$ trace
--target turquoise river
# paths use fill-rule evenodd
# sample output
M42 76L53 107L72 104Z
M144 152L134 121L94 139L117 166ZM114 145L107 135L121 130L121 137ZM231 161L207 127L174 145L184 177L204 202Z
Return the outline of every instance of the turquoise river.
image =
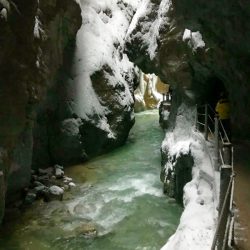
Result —
M182 209L174 200L166 197L162 192L162 184L160 180L160 146L164 135L158 124L158 111L146 111L136 115L136 122L125 145L108 154L97 157L87 163L71 167L66 169L66 175L72 177L76 183L76 187L66 194L63 202L55 201L48 203L38 201L25 211L18 218L7 223L0 235L0 249L7 250L43 250L47 249L60 250L159 250L175 231L178 225ZM97 232L96 236L88 237L82 233L87 227L94 228Z

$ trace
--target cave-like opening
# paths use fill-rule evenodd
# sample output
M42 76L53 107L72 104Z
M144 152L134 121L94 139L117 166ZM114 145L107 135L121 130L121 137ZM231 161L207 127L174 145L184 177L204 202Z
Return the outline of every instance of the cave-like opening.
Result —
M215 75L210 77L202 84L202 89L199 88L199 93L197 101L198 105L198 111L197 109L198 114L201 114L205 112L204 109L204 105L206 104L208 108L207 112L209 117L208 121L208 125L212 132L213 130L214 132L214 119L217 114L220 119L220 115L218 114L217 105L223 99L230 103L229 96L229 94L225 86L224 82L220 78ZM205 123L205 116L201 117L203 116L198 115L198 119L203 123ZM204 126L199 126L199 128L202 132L204 130ZM194 88L198 88L197 86Z
M209 78L206 83L206 86L208 86L205 93L205 103L209 104L213 109L214 111L215 109L216 104L220 98L221 94L224 93L228 97L227 89L226 89L224 84L222 80L216 76L212 76L214 77Z

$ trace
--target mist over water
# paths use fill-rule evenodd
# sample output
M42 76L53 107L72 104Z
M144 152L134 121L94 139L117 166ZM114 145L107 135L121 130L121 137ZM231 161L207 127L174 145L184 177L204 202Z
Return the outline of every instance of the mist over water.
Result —
M159 177L160 173L160 146L164 135L158 124L158 111L146 111L136 115L136 123L130 134L128 141L125 145L108 154L96 158L87 163L66 169L66 174L75 180L77 186L71 193L67 194L63 202L37 203L22 216L20 223L12 224L12 230L6 231L0 238L0 249L19 249L31 250L56 249L68 249L76 250L80 249L93 250L158 250L176 230L182 210L174 201L162 194L162 184ZM92 224L97 231L97 237L86 237L78 230L85 224Z

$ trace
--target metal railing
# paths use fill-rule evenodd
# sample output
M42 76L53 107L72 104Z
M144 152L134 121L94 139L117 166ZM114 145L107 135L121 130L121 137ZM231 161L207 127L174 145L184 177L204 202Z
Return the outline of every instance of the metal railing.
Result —
M222 122L218 118L218 116L211 107L210 105L206 104L205 105L197 107L196 122L196 128L199 130L204 132L204 136L206 140L211 138L214 143L215 153L214 168L216 171L220 171L220 191L219 210L219 214L218 221L212 245L211 250L224 250L233 249L234 239L234 209L233 202L234 184L234 180L235 176L233 167L234 163L233 152L234 154L233 146L230 141L230 137L224 127ZM214 119L211 117L214 116Z
M170 93L168 92L166 93L162 93L162 101L166 101L170 102L172 98Z

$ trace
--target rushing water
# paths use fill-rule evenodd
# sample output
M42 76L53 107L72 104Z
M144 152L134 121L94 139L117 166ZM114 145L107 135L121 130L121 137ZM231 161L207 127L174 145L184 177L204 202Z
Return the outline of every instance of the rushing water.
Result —
M8 223L5 231L1 232L0 243L0 249L9 250L38 250L51 249L56 250L63 249L82 250L158 250L176 229L182 209L172 200L162 195L162 185L159 178L160 170L160 145L164 134L159 127L157 111L148 111L136 115L136 123L130 134L127 144L111 153L98 157L88 163L67 168L67 175L73 177L78 185L71 193L67 194L63 202L56 201L48 203L38 202L20 216L18 222ZM86 224L97 229L97 237L87 237L83 235L81 230Z

